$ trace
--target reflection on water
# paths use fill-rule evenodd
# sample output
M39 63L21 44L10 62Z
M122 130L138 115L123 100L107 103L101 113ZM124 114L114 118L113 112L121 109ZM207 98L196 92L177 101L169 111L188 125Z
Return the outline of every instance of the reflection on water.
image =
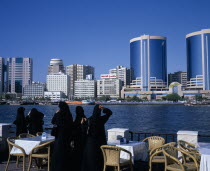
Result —
M112 128L128 128L133 131L150 132L174 133L180 130L191 130L198 131L201 133L210 134L210 106L191 106L169 105L108 105L104 107L110 108L113 112L113 116L111 116L109 121L107 122L106 127L107 129ZM44 119L45 127L51 127L51 120L56 110L58 110L58 107L53 105L47 106L42 105L38 106L25 105L26 110L25 114L27 114L31 108L35 107L40 111L44 113L45 117ZM15 120L17 108L21 106L14 106L0 105L0 123L4 122L9 123L13 122ZM87 118L92 114L92 111L94 106L90 105L83 105ZM72 113L75 119L75 110L76 106L69 106Z

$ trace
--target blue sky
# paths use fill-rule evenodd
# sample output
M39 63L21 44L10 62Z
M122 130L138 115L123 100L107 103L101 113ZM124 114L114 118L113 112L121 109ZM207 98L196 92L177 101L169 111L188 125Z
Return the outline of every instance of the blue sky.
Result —
M163 36L167 37L168 72L172 72L180 70L186 71L186 49L185 38L186 34L203 29L210 28L210 1L204 0L114 0L0 0L0 56L5 58L19 56L33 58L34 64L34 81L46 81L47 68L51 58L59 58L63 59L65 65L78 64L90 65L94 66L97 78L102 74L107 74L109 69L114 68L118 65L122 65L128 67L130 66L129 57L129 40L136 37L146 34L157 36Z

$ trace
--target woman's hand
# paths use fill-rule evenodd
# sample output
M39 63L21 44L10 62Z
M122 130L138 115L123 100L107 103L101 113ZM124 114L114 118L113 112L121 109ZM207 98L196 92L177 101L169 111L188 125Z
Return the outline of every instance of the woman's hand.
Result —
M87 121L87 118L82 118L81 123L82 124Z
M101 105L99 105L99 109L103 109L105 108Z

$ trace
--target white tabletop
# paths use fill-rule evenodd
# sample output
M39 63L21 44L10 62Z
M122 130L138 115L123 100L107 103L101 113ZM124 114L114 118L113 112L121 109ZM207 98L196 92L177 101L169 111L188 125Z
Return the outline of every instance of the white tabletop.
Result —
M134 160L139 160L146 161L147 159L148 154L147 151L148 153L148 148L145 142L142 142L132 141L127 144L109 144L111 145L115 145L119 147L123 148L128 151L131 152L132 156L132 160L134 163ZM128 153L121 151L120 158L125 159L129 159L129 157L130 157Z
M47 138L46 139L42 139L42 137L40 136L38 136L27 138L16 139L15 142L15 144L23 148L24 149L26 154L29 155L32 149L37 146L44 143L55 139L54 136L47 135ZM10 153L12 154L21 153L22 153L21 150L15 147L13 147Z
M200 167L200 171L210 171L210 143L198 143L198 148L199 152L201 155Z

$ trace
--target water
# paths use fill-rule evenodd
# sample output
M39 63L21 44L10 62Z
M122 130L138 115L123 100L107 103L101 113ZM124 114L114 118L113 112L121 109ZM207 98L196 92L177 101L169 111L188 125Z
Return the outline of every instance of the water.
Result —
M128 128L132 131L149 132L174 133L175 133L179 130L189 130L198 131L203 134L210 134L210 106L199 106L165 105L106 105L106 107L112 110L113 114L110 118L106 125L106 129L115 128ZM47 106L37 105L25 105L25 115L34 107L41 111L45 115L44 122L44 127L52 127L51 120L54 114L58 109L58 107L51 105ZM21 106L16 106L0 105L0 123L11 123L15 120L17 108ZM88 118L92 113L94 105L84 105L85 114ZM72 113L75 119L75 110L76 106L69 106Z

